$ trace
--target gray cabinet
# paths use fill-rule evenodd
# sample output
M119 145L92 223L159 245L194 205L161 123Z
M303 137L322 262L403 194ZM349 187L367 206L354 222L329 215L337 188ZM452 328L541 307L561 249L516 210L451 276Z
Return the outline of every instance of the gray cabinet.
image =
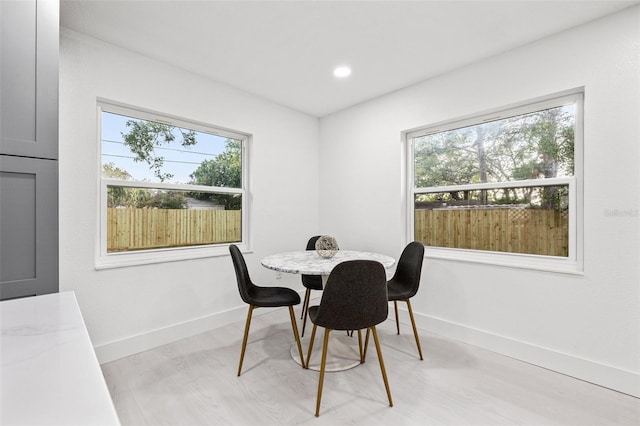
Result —
M38 159L0 155L0 299L4 299L58 292L58 203L57 184L58 172L56 160Z
M59 5L57 0L22 0L20 1L0 1L0 133L1 139L0 154L56 159L58 155L58 75L59 29Z
M59 0L31 0L9 1L0 0L0 300L58 291L58 66L59 44Z

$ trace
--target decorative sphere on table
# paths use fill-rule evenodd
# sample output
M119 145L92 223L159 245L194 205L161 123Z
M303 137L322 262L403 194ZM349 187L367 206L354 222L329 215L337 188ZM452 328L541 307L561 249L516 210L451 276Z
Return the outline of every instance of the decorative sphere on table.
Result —
M339 249L338 243L334 237L326 235L322 236L316 241L315 246L316 251L320 257L326 258L330 258L336 255Z

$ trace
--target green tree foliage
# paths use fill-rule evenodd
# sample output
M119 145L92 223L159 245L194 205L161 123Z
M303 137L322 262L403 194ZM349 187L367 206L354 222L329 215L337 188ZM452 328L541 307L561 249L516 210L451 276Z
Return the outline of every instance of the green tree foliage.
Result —
M546 110L424 136L415 139L415 187L433 187L485 182L499 182L549 178L574 175L574 115L568 108L559 107ZM532 199L534 188L513 188L493 191L453 191L421 196L421 201L467 200L473 196L480 204L493 203L528 203ZM543 187L542 194L534 194L542 200L541 207L558 207L563 195L560 187Z
M129 206L135 203L132 191L130 188L123 187L109 186L107 193L107 203L108 207L120 207ZM110 163L103 164L102 172L102 176L106 178L110 178L127 180L131 178L131 175L126 171L116 167L114 163L110 162Z
M183 209L187 208L187 203L186 198L183 193L174 191L160 191L156 192L146 191L139 196L135 207L140 208L176 209Z
M108 162L110 163L103 164L102 175L103 177L108 178L121 179L126 180L131 179L130 173L117 167L113 162Z
M240 188L242 183L241 154L241 140L227 139L225 143L225 150L219 154L212 160L205 160L200 165L190 176L192 180L191 184L230 188ZM220 205L224 205L226 210L236 210L241 208L241 198L233 194L225 194L193 193L192 196L199 199L208 199Z
M172 191L154 191L143 188L136 188L116 186L109 186L107 192L107 206L110 208L150 208L173 209L182 209L187 208L187 203L186 198L183 193ZM102 177L127 180L132 178L128 172L117 167L112 163L108 163L103 165Z
M189 146L197 144L196 133L191 130L187 130L166 124L151 121L130 119L126 122L126 126L131 129L126 133L121 133L125 144L135 155L134 161L139 162L146 162L153 171L155 176L164 181L173 177L172 173L163 173L162 169L164 162L164 157L156 153L156 148L163 145L167 145L176 140L176 133L182 137L181 146Z
M472 155L473 149L467 141L468 137L466 133L453 131L431 134L427 143L420 142L416 144L415 161L415 186L420 187L431 187L461 184L473 182L476 171L475 161Z
M163 147L179 139L182 146L191 146L197 144L196 132L157 122L130 119L125 123L129 131L122 134L124 143L135 156L134 161L147 163L155 176L164 181L173 177L171 173L163 172L164 157L156 152L157 148ZM241 140L227 139L225 143L225 150L211 160L204 160L190 176L191 184L227 188L240 188L242 183ZM130 206L168 208L186 208L186 203L180 193L159 193L155 195L139 191L133 194L129 189L121 188L129 198L125 200L124 195L114 195L114 202L118 204L122 203ZM194 198L209 200L217 204L222 205L228 210L241 209L241 196L233 194L216 194L197 192L188 194ZM110 176L127 179L131 176Z
M142 188L121 187L115 186L109 186L107 193L107 206L110 208L148 208L171 209L185 209L188 207L186 198L183 193L174 191L159 191Z

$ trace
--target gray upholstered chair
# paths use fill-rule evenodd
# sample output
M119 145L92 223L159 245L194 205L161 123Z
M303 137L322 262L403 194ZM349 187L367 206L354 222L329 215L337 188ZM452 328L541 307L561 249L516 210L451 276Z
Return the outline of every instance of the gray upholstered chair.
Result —
M302 306L301 318L303 322L301 337L304 337L304 335L310 300L311 290L317 290L321 291L323 288L322 276L316 275L307 275L303 274L301 277L302 283L306 290ZM321 237L318 235L310 238L307 243L306 250L315 250L315 243Z
M240 376L252 317L252 313L255 308L262 307L281 307L288 306L292 326L300 357L302 367L305 368L301 344L294 313L293 306L300 303L300 297L298 293L290 288L280 287L261 287L256 285L252 282L243 256L237 246L232 244L229 248L233 263L237 280L238 287L242 300L249 305L237 375Z
M361 362L365 362L361 344L361 330L365 329L373 335L383 379L388 397L389 405L393 406L391 395L381 350L376 329L376 325L386 320L388 313L388 301L385 269L381 263L370 260L353 260L339 263L333 270L329 276L323 291L322 297L319 305L310 307L308 311L310 320L314 324L311 335L307 357L307 366L310 359L316 332L317 326L325 327L315 416L319 416L330 331L335 330L358 330Z
M411 305L410 300L417 292L419 287L424 254L424 245L419 242L415 241L408 244L404 249L401 255L394 275L388 283L388 300L394 302L395 317L397 329L397 333L400 334L397 302L402 301L406 302L419 354L421 361L423 358L419 336L417 330Z

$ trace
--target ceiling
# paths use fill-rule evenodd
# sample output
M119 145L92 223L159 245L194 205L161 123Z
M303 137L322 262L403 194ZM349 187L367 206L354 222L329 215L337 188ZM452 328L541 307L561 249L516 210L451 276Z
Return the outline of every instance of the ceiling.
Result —
M61 0L61 26L171 64L313 116L320 117L511 49L640 3L636 1L588 0L523 1L453 1L227 1L145 0L129 1ZM348 78L337 80L332 73L334 66L348 64L354 70Z

